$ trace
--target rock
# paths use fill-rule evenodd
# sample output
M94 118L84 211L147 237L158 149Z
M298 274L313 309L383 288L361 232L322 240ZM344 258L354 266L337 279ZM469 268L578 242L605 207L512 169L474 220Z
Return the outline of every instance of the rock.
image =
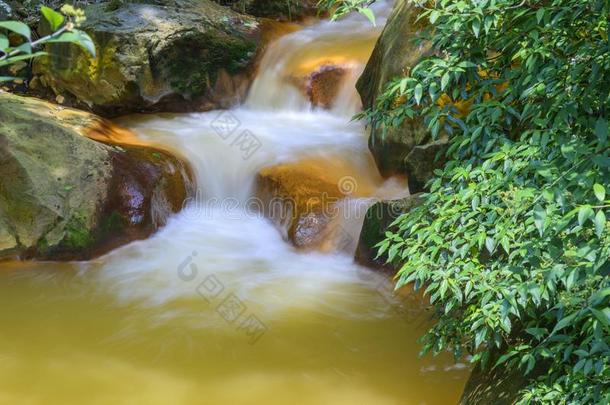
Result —
M335 204L347 197L358 197L371 193L371 185L357 184L353 178L343 175L351 170L343 163L333 159L323 160L319 159L315 160L310 159L296 162L277 165L261 169L257 177L257 195L263 202L263 212L284 232L284 236L296 246L302 248L320 248L327 233L327 228L336 212Z
M549 371L550 362L543 361L537 363L528 375L524 374L523 370L518 367L507 368L506 366L499 367L492 369L489 368L483 369L478 365L473 369L462 394L459 405L510 405L515 404L519 396L518 394L530 384L541 376L547 374ZM488 364L491 365L496 364L498 358L505 353L497 350L492 350ZM519 338L515 338L518 342L526 336Z
M431 49L429 44L417 46L412 42L423 27L423 22L415 22L420 10L415 3L405 0L398 0L378 41L363 73L356 84L363 103L364 108L374 109L376 99L381 95L387 82L393 78L403 76L419 61L421 57L430 53ZM369 147L382 175L389 176L398 173L410 174L405 159L416 146L425 144L431 141L429 133L420 121L407 120L400 128L389 128L384 134L381 128L372 128L369 143Z
M390 265L386 264L384 258L376 259L378 249L374 246L385 238L385 233L392 222L402 214L407 212L421 202L420 195L416 194L398 200L389 200L377 202L367 210L359 239L355 257L357 262L364 265L381 270L388 273L395 274L398 269Z
M280 0L214 0L221 4L233 8L233 10L259 17L264 17L274 19L281 21L291 21L300 20L307 17L316 15L318 10L316 0L298 0L294 1Z
M523 372L518 370L511 373L504 368L497 368L493 370L482 370L477 366L472 372L467 382L460 400L460 405L510 405L515 404L519 391L525 387L526 383Z
M404 159L404 166L409 178L409 189L413 192L422 192L426 183L432 176L434 170L442 166L446 161L445 157L448 147L447 139L443 139L423 145L418 145L414 147Z
M162 225L170 213L178 211L191 189L191 171L183 161L165 151L136 143L136 138L127 131L116 131L111 124L91 114L61 107L36 99L0 93L0 213L0 259L15 257L25 259L89 259L130 240L145 238ZM117 144L117 138L127 142ZM98 141L83 135L90 135Z
M353 70L352 66L335 64L329 62L325 62L315 66L307 66L308 70L296 72L287 78L287 84L295 86L301 93L304 97L308 99L312 106L328 109L332 109L339 95L344 81L349 74L353 74Z
M65 97L68 104L109 116L142 111L187 111L229 107L244 97L252 72L251 68L260 39L260 25L256 19L238 13L207 0L165 0L146 4L118 1L90 5L85 8L87 19L82 28L93 38L97 49L97 58L92 58L80 48L69 44L49 44L50 56L34 60L32 85L33 91L53 99L58 95Z
M341 85L347 74L347 68L335 65L323 65L306 78L306 91L312 105L328 109L332 108L341 88Z
M8 20L9 19L13 17L13 11L11 6L6 1L0 0L0 21Z

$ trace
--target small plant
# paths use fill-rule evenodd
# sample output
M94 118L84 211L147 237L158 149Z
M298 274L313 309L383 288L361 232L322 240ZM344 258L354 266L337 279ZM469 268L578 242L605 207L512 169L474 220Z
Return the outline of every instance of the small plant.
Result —
M37 40L32 40L32 33L28 25L19 21L0 21L0 69L22 61L28 60L48 54L43 51L38 51L43 45L53 43L71 43L82 47L93 56L95 56L95 46L89 35L77 28L85 19L84 12L69 5L64 5L59 12L45 6L41 6L41 13L48 24L52 33ZM0 76L0 82L15 80L13 76Z
M375 16L373 12L369 7L375 0L319 0L318 4L318 8L323 11L329 11L331 14L331 21L335 21L348 14L354 11L356 11L366 16L373 25L375 25Z

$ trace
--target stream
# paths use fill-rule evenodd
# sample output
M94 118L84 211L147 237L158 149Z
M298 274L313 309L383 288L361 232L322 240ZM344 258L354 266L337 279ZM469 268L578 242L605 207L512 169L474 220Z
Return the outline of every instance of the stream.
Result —
M195 196L151 238L129 244L91 262L69 263L17 263L5 266L0 273L0 404L168 404L456 404L469 371L465 364L455 364L451 356L419 357L417 340L430 324L430 314L417 293L394 294L391 280L354 263L353 256L363 218L363 210L346 210L334 221L335 231L320 250L299 250L286 240L283 230L251 208L258 170L277 164L311 160L336 163L342 179L349 179L351 188L359 188L364 197L343 201L344 206L366 208L373 199L400 197L406 188L404 179L381 179L368 150L365 127L350 118L361 108L354 86L368 59L391 7L389 2L376 2L377 27L372 26L361 16L351 16L338 23L318 22L281 37L268 47L245 104L232 110L185 114L136 115L117 120L144 140L181 154L191 163L196 177ZM350 68L331 110L313 108L308 99L289 80L324 64L338 64Z

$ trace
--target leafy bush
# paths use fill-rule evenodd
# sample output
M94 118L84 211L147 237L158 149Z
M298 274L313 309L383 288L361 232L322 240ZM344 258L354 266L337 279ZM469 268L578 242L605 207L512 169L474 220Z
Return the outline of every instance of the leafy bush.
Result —
M373 109L360 116L379 128L400 125L403 120L423 117L434 138L446 133L450 140L447 165L431 180L422 205L397 219L379 245L379 254L399 266L398 287L411 283L425 291L436 309L437 322L424 338L424 352L452 351L458 357L471 353L472 361L484 367L522 368L531 383L518 395L521 403L610 403L610 238L608 234L610 160L608 139L610 111L610 57L609 28L610 3L606 0L439 0L420 2L421 18L431 23L418 40L430 40L437 52L423 59L405 76L391 81ZM470 104L468 115L460 115L456 103Z
M28 60L47 54L44 52L35 50L46 44L63 42L76 44L88 51L91 55L95 56L95 46L90 37L85 32L75 29L85 18L82 10L75 9L71 6L67 5L61 8L61 14L46 6L41 6L41 12L47 23L52 33L37 40L33 40L31 30L27 24L17 21L0 21L0 68L4 68L19 62ZM0 82L13 80L16 78L9 76L0 76Z

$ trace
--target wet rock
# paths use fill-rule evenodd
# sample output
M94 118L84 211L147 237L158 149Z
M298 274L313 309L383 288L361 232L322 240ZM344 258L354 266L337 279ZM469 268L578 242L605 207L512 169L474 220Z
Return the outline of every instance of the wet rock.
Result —
M341 89L343 81L350 72L350 67L336 64L326 63L316 67L312 70L296 76L289 77L286 83L297 87L304 97L308 99L313 106L327 109L331 109L336 101Z
M415 22L420 10L415 3L404 0L398 0L378 41L363 73L357 83L357 87L363 103L364 108L374 108L376 99L382 94L386 84L391 79L405 75L411 67L415 66L422 56L429 54L431 50L429 43L417 47L413 41L423 28L422 22ZM372 128L369 143L369 147L383 176L390 176L397 173L409 173L404 160L416 146L431 142L430 134L420 121L407 120L401 127L388 129L383 135L381 129Z
M301 20L306 17L317 15L317 0L299 0L295 1L277 0L214 0L220 4L231 7L233 10L259 17L264 17L274 19L281 21L292 21Z
M445 157L448 147L448 143L446 139L435 141L427 144L415 146L404 159L404 166L406 171L409 175L409 189L413 192L422 192L427 182L432 176L434 170L443 166L446 160Z
M323 65L306 78L306 91L312 105L328 109L332 108L335 101L340 91L342 83L346 76L347 72L347 68L335 65Z
M52 99L59 95L65 97L67 105L77 106L108 116L140 111L190 111L229 107L243 98L251 78L253 61L260 42L260 25L255 18L240 14L207 0L177 0L173 1L139 2L116 1L90 5L85 8L87 20L82 28L94 39L98 55L93 58L76 46L65 44L49 44L50 56L37 59L34 63L31 87L33 91Z
M164 223L169 214L180 209L191 188L191 171L182 160L165 151L133 142L135 137L124 136L125 143L118 143L116 138L123 138L120 131L115 131L111 124L91 114L59 107L41 100L0 93L0 213L0 259L12 258L63 259L88 259L126 242L147 237Z
M283 232L285 237L298 247L303 248L317 248L321 246L327 234L327 228L336 212L335 204L347 197L358 197L370 192L366 186L350 188L352 184L347 184L348 177L342 175L349 171L340 163L329 160L315 159L277 165L262 169L257 176L256 194L263 202L265 215L274 221Z
M377 259L377 248L374 247L385 238L385 233L390 224L402 214L407 212L421 202L420 195L416 194L397 200L389 200L377 202L367 210L359 239L355 257L358 263L389 273L393 275L398 270L391 265L386 264L384 258Z

